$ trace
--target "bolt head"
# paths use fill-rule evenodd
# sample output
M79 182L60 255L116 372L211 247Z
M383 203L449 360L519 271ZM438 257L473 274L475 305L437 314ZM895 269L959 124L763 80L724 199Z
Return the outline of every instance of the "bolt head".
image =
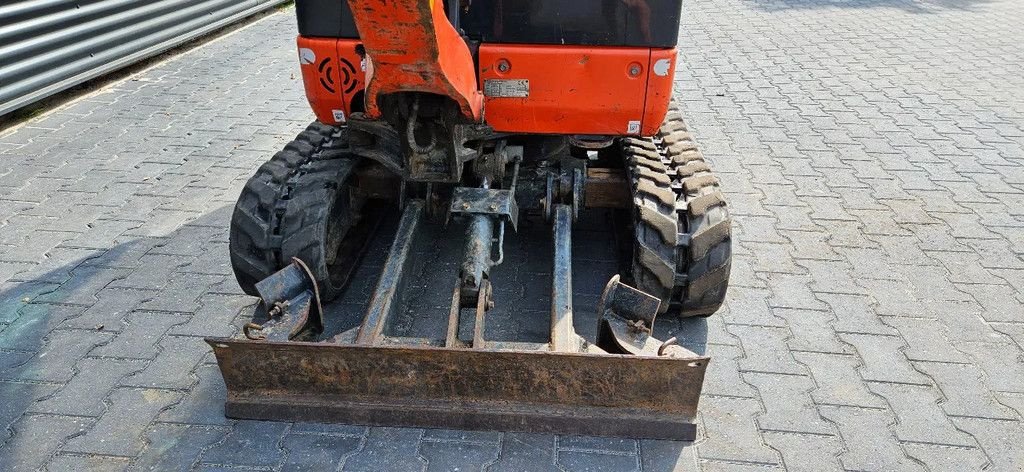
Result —
M504 73L509 71L511 67L509 62L504 59L502 59L498 61L497 66L497 70L500 72Z
M628 71L630 76L632 77L636 77L640 75L642 71L642 67L638 64L634 63L629 66L629 70Z

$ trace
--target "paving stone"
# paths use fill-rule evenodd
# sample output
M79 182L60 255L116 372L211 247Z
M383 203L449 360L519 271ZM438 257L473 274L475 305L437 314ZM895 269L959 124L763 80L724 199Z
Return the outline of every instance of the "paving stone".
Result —
M950 343L948 331L942 323L935 320L900 317L885 318L885 322L898 330L902 338L907 341L908 347L903 351L909 360L914 361L949 362L963 362L964 354L959 351Z
M1014 250L1009 242L1002 239L972 239L963 241L981 256L980 264L985 268L994 269L1017 269L1024 268L1024 261Z
M983 451L977 448L954 447L941 445L910 443L904 443L903 447L909 456L921 462L931 471L983 470L990 462Z
M844 470L837 459L843 451L842 443L837 436L808 434L774 431L767 431L763 433L766 444L780 452L786 470L815 472L836 471Z
M115 281L110 284L110 288L128 288L140 290L159 290L165 286L178 267L186 264L188 260L178 256L148 254L139 259L140 264L138 268L129 273L126 277ZM153 249L157 250L159 246Z
M965 342L957 344L958 348L967 353L970 357L985 373L987 377L987 383L993 390L1011 392L1024 392L1024 353L1019 346L1008 344Z
M87 249L94 249L105 250L113 247L125 241L126 238L121 238L122 234L131 229L136 228L141 225L141 222L135 221L128 221L112 219L98 219L89 224L88 228L81 233L70 239L62 243L62 246Z
M975 253L953 252L944 251L940 252L929 253L928 255L946 267L949 282L956 284L959 289L970 293L970 290L966 290L958 285L965 284L990 284L993 280L993 275L992 271L981 266L980 257Z
M939 406L940 393L934 387L900 384L878 383L871 382L868 388L884 397L898 420L894 429L897 438L903 441L970 447L975 445L974 441L965 434L955 429Z
M840 337L843 341L854 345L864 364L859 370L863 378L869 381L910 383L929 385L928 379L914 369L903 353L906 343L899 337L841 333Z
M226 277L215 275L189 274L178 272L173 275L168 283L156 296L140 305L141 309L156 311L185 312L195 312L198 308L198 302L199 294L206 292L209 287L223 280Z
M119 457L88 455L77 455L61 454L53 458L46 466L47 472L53 472L66 471L70 472L87 470L93 472L111 472L128 470L129 464L129 458Z
M808 274L811 279L810 287L815 294L823 292L837 294L868 295L861 286L857 285L852 273L852 265L842 261L828 261L806 260L798 263L808 270ZM808 301L804 308L811 309L821 309L826 307L816 298L813 302Z
M324 469L328 466L338 464L347 456L357 450L361 442L361 438L357 437L314 434L288 434L282 439L281 446L287 453L284 463L281 470L286 471L304 471L320 469Z
M153 248L149 253L152 257L175 256L183 256L176 259L169 259L174 261L190 260L205 249L210 242L224 232L224 228L217 226L205 226L189 225L184 227L179 231L174 233L159 245Z
M743 324L781 327L785 326L785 320L774 316L774 310L769 308L768 301L771 291L744 287L730 287L727 302L729 310L728 323L733 324Z
M785 320L792 334L785 342L791 351L807 351L844 354L852 354L852 349L846 344L841 342L831 327L837 318L831 312L823 311L775 308L771 311L777 316Z
M924 268L904 265L899 265L897 270L903 271L909 283L908 287L914 289L910 299L946 300L959 301L971 301L970 296L948 281L946 271L939 267L928 267Z
M953 238L952 232L949 227L943 224L913 224L906 227L918 237L918 245L922 251L965 252L970 252L970 247Z
M973 436L978 442L991 462L991 468L997 470L1021 470L1024 466L1024 453L1019 446L1024 438L1024 432L1017 421L1006 421L977 418L958 417L952 419L955 425Z
M104 289L97 293L95 303L84 310L79 316L68 319L63 323L62 327L87 330L91 329L96 330L102 327L102 331L119 331L123 324L122 322L129 313L144 301L153 297L155 292L149 291L128 290L120 289Z
M832 326L835 331L841 333L859 333L889 335L896 334L893 329L881 322L871 306L871 301L868 297L840 294L821 293L817 296L829 305L836 316Z
M35 470L40 468L48 461L60 444L68 438L79 434L87 429L94 420L90 419L62 416L40 415L25 415L10 427L15 434L0 446L0 463L10 470Z
M831 234L823 231L796 231L780 230L780 234L789 240L792 247L800 249L796 251L791 256L797 259L834 260L842 260L839 250L830 245ZM778 265L786 264L788 268L792 263L793 270L796 271L800 268L795 265L795 261L791 263L779 260ZM854 248L843 248L851 251Z
M573 471L640 471L640 462L638 457L634 455L623 455L598 453L593 451L575 450L559 450L557 464L561 470Z
M162 237L167 235L178 229L184 224L196 218L200 214L192 211L166 210L162 210L158 208L153 210L142 218L144 222L141 226L126 231L125 235L131 236L148 237ZM131 214L122 216L127 219L133 218Z
M727 330L731 333L744 340L743 347L745 356L739 360L740 371L751 371L798 375L804 374L804 369L794 360L784 340L790 335L787 329L754 326L736 325L729 325Z
M820 310L826 307L815 295L810 286L812 279L810 275L797 275L779 274L771 277L766 280L768 287L774 295L768 302L773 307L812 310Z
M679 321L679 331L672 332L669 337L674 336L679 340L680 344L693 348L698 345L733 346L738 347L738 340L727 332L723 317L710 317L702 319L685 319ZM720 313L724 314L731 313L730 307L725 306ZM661 329L661 324L655 323L656 332Z
M707 429L706 436L716 440L697 444L699 457L710 459L744 461L774 464L779 462L778 454L766 446L755 423L755 418L760 411L760 403L753 399L710 396L705 395L701 400L701 419Z
M183 400L161 413L159 421L188 424L213 425L230 425L230 420L225 417L224 404L226 397L226 388L217 366L206 364L196 368L196 375L199 380L198 384L187 394Z
M109 357L147 359L151 359L159 353L155 345L161 337L171 326L183 323L188 319L189 315L149 312L134 312L125 317L125 327L108 343L93 350L90 355L98 357Z
M574 450L593 451L601 453L609 453L623 455L635 454L639 445L636 440L627 438L611 438L591 436L559 436L558 441L558 448L560 451L565 450Z
M204 452L201 458L202 463L217 465L235 465L253 467L276 467L282 462L285 453L278 445L289 426L287 423L250 421L246 420L235 423L231 432L215 445Z
M237 330L232 323L240 314L250 314L258 299L245 295L232 295L206 294L199 298L200 308L185 322L170 327L167 333L175 335L202 336L214 336L229 337L235 335Z
M146 447L138 457L134 465L137 470L157 471L168 470L181 470L192 469L193 464L197 463L203 452L223 439L229 430L222 428L212 428L200 426L156 423L145 433L146 441Z
M6 428L25 413L26 407L36 400L44 397L56 390L60 386L47 384L1 381L0 386L0 429L0 438L6 439L10 435Z
M177 389L190 387L194 382L192 375L192 370L210 351L209 346L200 338L177 336L165 336L159 343L160 352L145 369L124 379L121 384L128 386Z
M134 237L109 249L100 256L83 262L82 267L116 268L121 269L126 269L125 273L129 275L131 270L141 267L141 257L165 239L161 238L144 238Z
M965 416L1011 420L1015 418L1014 413L1002 405L988 388L984 372L975 365L964 363L960 364L944 363L918 362L914 366L932 378L943 395L944 399L940 404L943 410L950 416Z
M76 374L67 384L57 389L54 393L27 406L27 411L31 412L80 416L100 416L105 411L105 401L111 391L124 376L142 369L145 365L142 361L123 359L106 359L84 358L75 365Z
M58 285L52 283L36 282L4 282L0 284L0 306L4 306L4 310L0 312L0 321L7 323L12 323L19 317L24 306L28 304L43 294L53 291Z
M83 311L84 307L72 305L56 305L31 303L20 307L11 323L0 330L0 348L15 350L39 350L45 343L45 338L50 331L69 318L75 317Z
M697 464L696 449L693 443L680 441L646 440L640 440L641 470L648 471L685 472L700 470Z
M17 250L13 251L5 251L4 259L11 262L36 262L45 259L47 253L60 244L74 237L78 233L61 231L45 231L41 229L31 232L29 236L21 240L12 241L9 243L17 246Z
M432 470L443 471L448 470L471 471L482 471L484 466L496 460L500 451L500 446L496 443L479 443L457 442L426 440L425 437L420 446L420 455L427 464L426 470Z
M757 388L761 401L764 405L766 411L757 417L758 427L763 431L780 431L828 435L836 433L833 428L821 418L808 393L816 387L811 378L806 376L768 374L745 372L742 378Z
M58 283L63 283L72 277L72 271L78 267L83 261L97 257L102 254L102 250L77 248L56 247L46 252L46 258L38 263L15 273L11 280L28 281L38 281Z
M356 453L345 460L342 470L361 471L405 471L420 471L429 464L416 454L422 435L422 430L397 428L373 428L365 439L364 446Z
M485 472L509 472L527 470L549 470L555 468L556 454L556 440L554 436L542 434L516 433L509 432L502 435L500 452L496 461L486 464L484 468Z
M763 241L755 242L741 242L744 247L749 249L752 255L751 261L754 271L758 273L789 274L801 274L805 272L803 268L797 265L792 259L793 248L796 247L788 243L770 243Z
M959 349L958 343L963 342L994 343L1003 343L1008 342L1006 336L996 330L980 316L982 309L977 303L971 302L937 301L924 300L920 304L920 312L926 317L934 316L937 320L942 322L950 333L956 333L956 337L950 341Z
M154 389L123 389L115 389L110 395L108 408L96 423L85 434L72 439L61 449L68 452L73 452L125 456L134 456L143 448L142 434L155 416L162 410L180 399L180 393Z
M63 304L92 305L97 301L97 292L106 287L113 281L127 276L128 272L122 269L85 266L80 266L73 271L70 279L51 292L43 294L34 301Z
M834 422L839 430L846 446L846 451L838 457L846 470L925 470L922 466L907 456L888 427L895 421L887 411L854 407L825 405L820 407L823 416L830 421Z
M714 361L709 363L706 373L702 393L706 395L738 396L750 398L756 396L753 388L742 379L739 372L738 362L743 356L743 350L738 347L732 346L714 345Z
M368 430L367 426L329 423L294 423L290 431L292 433L300 434L303 433L322 433L334 435L343 435L357 437L362 437L366 435Z
M700 464L703 470L709 472L725 472L729 471L752 472L776 471L783 470L778 464L767 464L747 462L731 461L723 461L711 459L702 459Z
M995 395L998 401L1002 404L1016 411L1018 417L1024 418L1024 393L1004 392L996 392Z
M1 377L13 379L58 382L68 382L75 374L73 367L77 361L83 357L96 346L110 340L110 335L105 333L70 330L55 330L48 336L46 345L24 362L7 365L0 372Z
M810 352L795 352L794 357L808 369L818 388L810 392L816 404L820 404L858 406L870 408L881 408L885 406L881 398L871 393L867 388L857 371L861 361L853 356L840 355Z
M1024 305L1018 297L1020 293L1012 287L1007 285L977 284L958 284L957 288L970 294L984 309L979 315L987 322L1003 322L1020 323L1024 322Z

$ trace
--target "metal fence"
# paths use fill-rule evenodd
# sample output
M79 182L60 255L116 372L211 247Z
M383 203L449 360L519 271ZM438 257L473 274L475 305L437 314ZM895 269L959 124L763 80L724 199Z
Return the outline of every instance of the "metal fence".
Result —
M0 115L4 114L85 81L159 53L252 14L285 2L283 0L0 0Z

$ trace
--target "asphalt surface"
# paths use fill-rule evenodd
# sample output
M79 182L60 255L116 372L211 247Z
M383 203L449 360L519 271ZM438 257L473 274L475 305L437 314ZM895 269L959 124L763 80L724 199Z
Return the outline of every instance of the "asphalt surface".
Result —
M789 1L686 1L677 92L696 136L723 182L736 223L733 280L725 309L706 321L660 322L659 331L676 334L713 357L700 406L699 439L693 443L547 435L237 421L223 417L224 388L203 335L233 335L251 312L254 299L241 294L227 264L227 227L233 201L251 172L313 119L300 88L291 11L276 14L0 134L0 470L238 469L269 470L761 470L1024 470L1024 47L1024 3L1012 1ZM495 336L543 337L550 243L540 225L509 238L509 262L499 269L499 306L516 307L523 316L494 315ZM578 331L593 335L591 307L602 283L615 271L604 215L590 215L576 233ZM414 288L420 308L431 308L439 291L430 277L421 277ZM416 270L452 267L441 251L423 250ZM462 232L431 229L458 239ZM414 329L411 315L398 328Z

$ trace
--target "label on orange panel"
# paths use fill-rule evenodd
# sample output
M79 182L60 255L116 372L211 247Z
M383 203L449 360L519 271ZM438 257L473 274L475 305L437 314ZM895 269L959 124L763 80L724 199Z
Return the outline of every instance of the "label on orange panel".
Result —
M488 79L484 81L484 95L487 97L512 98L524 98L529 97L530 93L529 79Z
M653 70L656 76L663 77L668 76L672 63L671 59L658 59L654 65Z

